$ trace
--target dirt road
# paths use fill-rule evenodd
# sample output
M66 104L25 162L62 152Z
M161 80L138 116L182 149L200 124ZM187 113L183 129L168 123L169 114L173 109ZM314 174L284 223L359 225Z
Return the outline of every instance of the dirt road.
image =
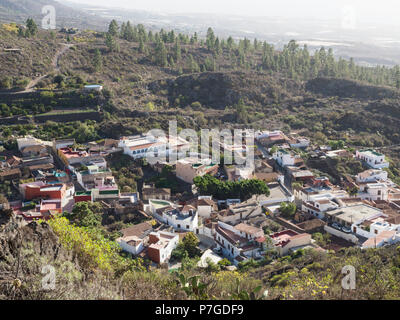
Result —
M31 80L28 84L25 90L16 92L11 92L8 94L16 94L33 92L36 85L42 80L47 77L50 72L58 72L60 71L59 62L60 57L70 48L74 45L72 44L62 44L62 47L58 50L56 54L53 58L51 64L52 70L48 73L46 74Z

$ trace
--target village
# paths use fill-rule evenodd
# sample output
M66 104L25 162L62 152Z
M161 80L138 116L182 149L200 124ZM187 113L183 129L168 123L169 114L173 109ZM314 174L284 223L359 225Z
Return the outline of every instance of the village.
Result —
M163 138L140 135L120 138L120 140L106 139L79 145L73 139L48 141L42 141L30 136L16 138L16 149L0 152L0 182L4 196L1 200L0 209L10 209L22 223L48 219L65 213L70 214L79 203L99 203L104 213L115 216L128 215L133 216L126 227L119 230L115 240L126 254L150 260L154 265L174 269L180 264L172 258L174 251L188 234L194 234L198 240L198 250L202 254L197 266L206 267L210 261L216 264L222 260L229 261L229 268L234 269L247 261L260 261L272 253L274 257L282 257L302 250L337 251L344 247L377 248L400 241L400 188L389 179L386 168L390 167L383 154L371 149L361 149L352 154L345 146L338 148L313 145L310 140L295 133L285 134L281 130L255 132L256 146L246 145L244 129L242 145L220 144L221 151L245 152L253 148L255 159L252 166L218 164L209 159L200 160L192 154L182 158L191 144L180 136ZM118 158L123 155L131 158L131 162L144 164L153 172L153 178L168 172L167 182L173 178L183 193L174 191L166 187L157 187L155 183L140 183L136 191L120 187L109 165L110 157ZM220 198L215 194L203 194L196 185L196 177L210 176L219 181L243 181L254 179L264 182L268 188L268 194L255 194L248 197ZM318 176L305 164L303 154L320 161L343 157L360 160L364 170L335 184L326 176ZM168 154L179 154L178 159L147 164L146 155L166 149Z

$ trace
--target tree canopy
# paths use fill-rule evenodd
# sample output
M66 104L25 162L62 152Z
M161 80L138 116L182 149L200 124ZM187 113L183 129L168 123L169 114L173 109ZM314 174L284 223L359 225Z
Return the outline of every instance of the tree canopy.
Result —
M237 181L227 181L225 182L218 179L209 175L194 178L194 183L199 190L200 193L204 195L211 195L221 200L228 199L240 198L242 200L246 200L250 198L254 195L259 195L263 194L269 197L270 191L266 183L262 181L257 179L253 179Z

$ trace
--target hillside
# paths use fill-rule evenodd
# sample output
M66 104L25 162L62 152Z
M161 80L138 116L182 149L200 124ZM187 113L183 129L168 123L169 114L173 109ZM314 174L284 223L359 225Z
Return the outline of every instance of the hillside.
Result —
M100 28L105 22L101 18L92 16L73 9L58 2L53 0L0 0L0 22L11 22L24 23L28 17L34 18L39 25L41 25L41 21L44 16L42 13L42 8L47 5L55 6L56 11L56 21L57 27L73 27L82 29L95 28Z
M386 98L391 99L398 99L400 95L399 91L389 87L369 85L365 83L346 79L324 78L316 78L307 82L306 89L314 93L326 96L339 96L343 98L350 98L368 100L378 100Z
M19 38L16 42L15 35L0 28L0 72L3 77L9 77L19 79L31 79L37 76L45 73L51 69L52 60L56 53L60 45L55 41L52 41L43 33L34 39ZM18 51L5 51L8 49L15 49Z
M21 87L43 75L35 88L58 94L51 101L51 110L70 109L73 104L60 98L60 92L68 92L78 109L95 108L94 101L107 113L107 120L91 124L100 137L118 137L123 134L132 134L146 131L159 126L166 128L168 120L177 119L181 128L221 127L228 128L243 126L259 129L273 128L303 130L305 134L325 143L329 139L343 139L350 145L379 147L400 142L398 131L400 120L399 92L396 88L396 69L359 67L343 60L334 62L330 53L323 49L311 57L306 48L301 48L291 41L282 52L274 51L273 47L265 43L251 43L247 40L233 43L227 39L218 40L210 31L208 40L164 30L157 33L148 32L141 25L128 27L119 25L119 34L107 43L107 34L89 31L69 36L61 32L53 33L41 31L34 37L24 38L5 27L0 28L0 49L15 48L22 50L17 52L0 51L0 73L2 78L11 76L15 87ZM5 99L7 105L16 107L15 112L6 111L2 115L19 115L30 103L38 105L33 110L50 111L46 106L40 107L41 101L18 94ZM90 103L81 97L80 88L87 83L99 83L106 87L100 99L93 97ZM59 57L56 69L52 63L55 56L66 44L70 45ZM41 131L41 137L55 137L56 131L47 132ZM398 158L397 150L393 149L393 157ZM72 131L66 128L59 133ZM26 108L27 115L33 112ZM320 64L316 70L317 60Z
M314 143L323 146L338 140L351 149L366 147L380 148L400 143L400 98L399 94L400 74L397 69L369 68L354 65L353 61L334 60L332 53L322 48L312 56L306 47L302 48L292 41L281 52L266 43L252 43L247 40L217 39L209 29L207 39L163 30L154 34L140 25L136 26L127 23L105 33L86 30L74 35L41 30L33 34L18 32L16 24L5 24L0 29L0 139L6 149L13 149L16 137L30 135L49 141L56 138L74 138L78 144L140 133L155 128L168 129L168 120L177 120L179 129L225 128L250 128L266 130L300 131ZM98 210L85 210L81 216L98 222L97 226L77 223L80 213L65 213L47 221L24 224L12 218L9 210L0 210L0 299L212 299L219 300L244 299L258 287L269 291L268 299L399 299L400 263L399 255L400 247L393 246L377 249L344 248L335 252L302 249L282 258L275 257L268 250L265 259L240 264L236 272L227 271L224 265L211 265L205 269L198 268L196 260L187 256L181 259L182 264L178 274L151 266L149 261L123 254L115 241L122 226L98 201ZM361 162L345 159L321 161L313 166L311 152L304 155L306 164L333 178L331 182L338 182L343 175L357 173L363 170ZM126 161L117 153L111 167L121 186L138 188L137 182L145 176L141 163L137 168L130 158ZM342 267L353 264L358 275L357 292L344 292L341 287ZM49 292L42 289L41 274L44 264L54 267L58 276L56 290ZM390 162L389 175L396 182L400 180L400 150L393 147L384 152ZM20 13L36 10L31 2L2 1L3 6ZM83 87L88 84L102 84L102 92L87 92ZM195 282L186 280L194 275L204 290L189 287ZM11 193L11 186L4 184L4 190ZM108 221L113 221L115 229L108 225ZM161 178L168 181L170 175Z
M98 266L93 267L92 263L97 255L82 253L82 246L67 246L56 233L53 228L46 223L39 224L35 222L25 226L19 225L17 221L5 217L5 212L0 210L0 296L2 300L14 299L18 300L59 299L63 300L122 299L161 299L166 300L199 299L237 300L246 299L246 295L254 291L256 297L260 298L260 294L253 290L258 286L268 290L267 300L319 300L344 299L348 300L391 299L400 299L397 287L400 275L399 248L394 246L378 249L361 250L353 248L343 249L337 253L322 254L314 251L303 251L278 259L275 263L262 266L245 266L241 271L231 272L209 268L202 271L189 263L180 274L187 278L196 275L205 287L198 295L194 291L189 296L184 292L176 274L161 270L140 269L132 267L105 272ZM354 265L357 275L357 291L342 290L341 283L343 276L341 270L345 263ZM44 265L53 266L56 273L56 288L50 291L44 290L42 284L42 269ZM84 231L78 228L74 236L79 238ZM114 260L115 266L120 263Z

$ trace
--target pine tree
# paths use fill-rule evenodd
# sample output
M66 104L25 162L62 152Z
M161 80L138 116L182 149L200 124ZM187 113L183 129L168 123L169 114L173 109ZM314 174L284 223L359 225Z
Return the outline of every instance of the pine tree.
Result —
M26 37L35 36L37 34L38 30L38 28L35 22L32 18L28 18L26 22L26 27L27 27L25 35Z
M395 80L395 85L397 89L400 89L400 68L397 64L394 68Z
M174 30L171 30L168 34L168 41L166 42L170 43L174 43L175 41L175 35Z
M181 58L181 47L179 41L179 39L176 39L174 49L174 54L176 62L178 62Z
M215 59L207 57L205 60L204 67L205 67L205 71L216 71L216 66Z
M106 42L105 40L106 45L108 48L110 52L119 51L119 46L115 38L109 33L107 33L106 36Z
M167 53L167 51L163 41L160 39L157 44L155 52L155 59L158 66L164 67L168 66Z
M215 53L218 57L222 52L222 50L220 42L218 36L215 41L214 50Z
M126 24L127 23L123 22L120 29L120 38L124 39L124 38L126 31Z
M146 51L145 45L143 40L144 39L140 38L139 47L139 52L141 53L145 53Z
M108 33L115 37L116 35L117 37L118 33L119 27L117 21L113 19L109 25L109 28Z
M234 41L232 37L230 35L227 40L227 47L229 51L233 49L234 43Z
M154 37L152 32L151 29L148 33L148 42L154 42Z
M254 49L257 51L259 48L259 43L257 39L257 38L254 39L254 43L253 46L254 44Z
M206 39L206 43L208 50L213 50L215 45L215 41L216 41L214 33L212 27L208 28Z
M102 68L103 64L103 61L101 53L99 49L96 49L93 61L93 65L95 72L100 72Z
M18 36L21 37L25 37L24 29L21 27L19 27L18 30Z
M189 55L188 60L187 67L191 73L195 73L200 71L199 65L197 64L192 55Z
M169 66L172 68L176 67L175 66L175 62L173 56L170 56L169 59Z
M130 22L128 21L126 24L125 31L124 29L123 39L124 39L131 42L134 41L134 30Z

